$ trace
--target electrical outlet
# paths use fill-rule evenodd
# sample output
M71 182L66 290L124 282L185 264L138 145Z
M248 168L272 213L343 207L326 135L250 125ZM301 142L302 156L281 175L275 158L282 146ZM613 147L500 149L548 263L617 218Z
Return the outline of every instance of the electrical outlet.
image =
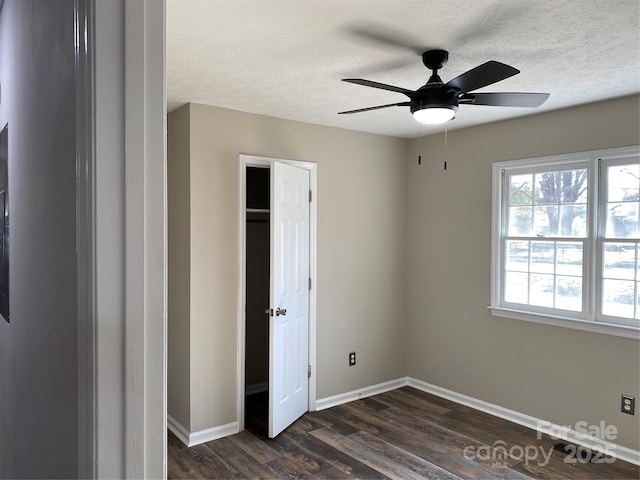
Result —
M631 415L635 415L635 397L632 397L628 395L623 394L621 398L621 411L624 413L630 414Z
M349 355L349 366L353 366L356 365L356 352L350 352Z

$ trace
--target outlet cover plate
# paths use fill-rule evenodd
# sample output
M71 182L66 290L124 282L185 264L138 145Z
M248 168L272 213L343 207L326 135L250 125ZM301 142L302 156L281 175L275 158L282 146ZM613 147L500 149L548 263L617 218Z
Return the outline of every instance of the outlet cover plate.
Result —
M621 410L624 414L625 413L632 415L635 415L635 397L623 394L621 398Z
M356 353L354 352L350 352L349 355L349 366L353 366L356 365Z

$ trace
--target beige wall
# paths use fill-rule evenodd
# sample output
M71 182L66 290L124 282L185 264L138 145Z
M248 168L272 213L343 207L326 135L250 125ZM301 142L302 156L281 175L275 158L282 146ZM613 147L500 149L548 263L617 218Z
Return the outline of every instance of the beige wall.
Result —
M639 343L635 340L542 325L492 316L487 307L490 301L491 163L497 161L640 144L638 96L611 101L449 132L447 153L448 169L443 171L444 139L442 134L422 138L422 167L416 165L418 140L411 141L407 164L409 198L408 203L407 264L408 310L407 333L408 375L427 382L562 425L572 425L582 420L596 425L602 420L617 427L620 433L616 443L639 450L639 417L620 413L620 394L625 393L640 397Z
M167 179L169 227L168 232L168 332L167 405L168 413L185 428L190 429L190 269L190 172L190 126L189 105L168 116L167 147Z
M238 177L239 153L316 162L318 174L317 327L317 397L322 398L401 377L406 373L405 293L406 175L407 140L283 120L195 104L191 104L169 114L169 142L177 122L184 125L187 110L190 124L189 186L190 216L190 259L172 250L170 233L170 279L173 274L171 253L190 263L190 393L187 408L190 412L190 428L192 432L236 421L236 377L238 270ZM169 293L170 327L178 315L170 302L184 302L186 293ZM347 367L348 351L357 351L358 365ZM171 204L175 199L169 186L170 232L173 228ZM181 353L169 350L170 365ZM170 146L169 163L173 161ZM170 402L169 414L174 416Z

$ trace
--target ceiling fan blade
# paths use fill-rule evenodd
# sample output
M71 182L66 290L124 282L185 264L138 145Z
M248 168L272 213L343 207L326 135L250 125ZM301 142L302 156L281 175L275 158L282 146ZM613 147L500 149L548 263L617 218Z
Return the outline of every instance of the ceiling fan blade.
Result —
M500 81L520 73L518 69L496 61L489 61L460 75L447 83L444 87L453 87L457 88L462 92L469 92Z
M495 106L518 107L525 107L534 108L543 104L549 97L548 93L501 92L500 92L494 93L482 93L470 94L469 97L474 97L468 99L464 98L460 99L460 104Z
M356 67L349 71L342 72L346 75L352 76L357 75L373 75L410 66L415 66L416 62L415 58L404 56L405 57L394 60L383 62L362 67Z
M401 103L396 103L377 106L364 108L353 110L348 111L338 112L338 114L349 114L363 112L373 110L386 108L396 106L410 106L410 102L399 102Z
M489 37L494 37L501 34L504 29L515 23L522 24L526 19L525 15L531 7L520 2L500 2L495 7L483 8L481 12L456 29L450 38L455 39L456 43L466 48L472 47L481 43Z
M417 43L414 38L409 37L405 33L395 30L393 30L381 25L367 24L361 24L350 27L347 31L351 34L366 40L386 46L396 47L414 52L417 55L421 55L425 48Z
M408 95L415 93L413 91L399 87L363 79L357 79L351 78L349 79L343 79L343 81L356 84L367 86L380 89L402 93Z

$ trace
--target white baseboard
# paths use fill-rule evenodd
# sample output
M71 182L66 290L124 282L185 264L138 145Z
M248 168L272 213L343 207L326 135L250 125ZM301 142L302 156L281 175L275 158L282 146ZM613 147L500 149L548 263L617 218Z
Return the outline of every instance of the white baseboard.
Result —
M316 400L316 410L321 410L339 405L370 396L379 394L408 385L408 380L406 376L398 379L363 388L340 394Z
M239 431L239 426L238 422L232 422L227 424L214 427L191 433L171 416L167 414L167 425L170 431L174 433L178 439L188 447L191 447L203 443L238 433Z
M238 433L239 433L239 424L237 421L226 424L191 433L189 440L189 446L197 445L203 443Z
M615 444L606 440L586 435L579 431L562 426L493 404L412 378L408 378L408 385L415 388L498 417L572 443L582 445L588 448L606 452L616 458L640 466L640 451L635 450Z
M171 432L175 434L178 439L185 445L189 446L189 434L188 430L184 427L170 415L167 413L167 427Z

